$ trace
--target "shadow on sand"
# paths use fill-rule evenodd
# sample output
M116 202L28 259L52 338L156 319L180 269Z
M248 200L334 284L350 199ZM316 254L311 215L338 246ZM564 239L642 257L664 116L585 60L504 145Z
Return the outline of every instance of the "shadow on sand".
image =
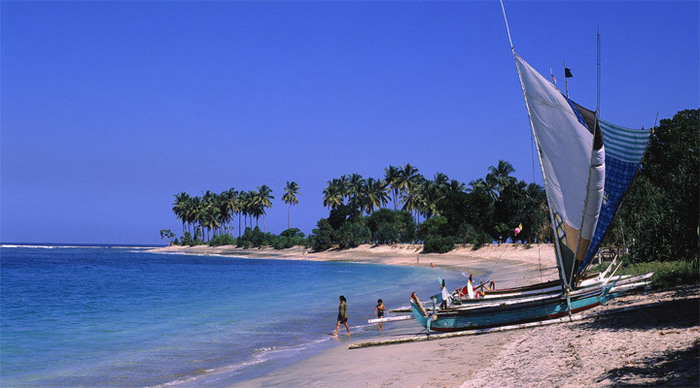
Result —
M623 307L609 310L603 315L580 325L580 329L593 331L600 330L614 331L647 330L652 329L661 330L660 335L665 331L669 331L692 328L700 325L700 298L692 295L692 288L682 287L674 290L673 298L681 298L658 304L651 302L650 306L624 312ZM684 387L698 387L700 380L700 337L697 337L690 347L661 355L634 360L631 365L613 369L599 376L598 382L608 381L615 387L638 387L642 381L642 386Z
M608 380L616 387L640 387L640 381L644 382L643 386L666 387L697 387L700 380L700 345L700 341L696 340L690 348L665 354L659 357L651 357L639 360L635 365L612 369L602 376L599 381Z

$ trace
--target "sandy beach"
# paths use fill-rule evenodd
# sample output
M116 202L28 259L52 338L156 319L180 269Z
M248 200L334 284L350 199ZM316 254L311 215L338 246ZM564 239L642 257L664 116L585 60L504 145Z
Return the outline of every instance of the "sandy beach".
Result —
M349 345L360 341L341 335L338 346L290 366L238 385L248 387L281 387L300 386L323 387L478 387L486 385L500 387L568 387L653 386L700 387L700 287L683 286L669 289L644 291L623 296L583 314L580 320L553 325L493 333L356 349L350 349ZM536 245L530 248L520 245L505 244L485 247L475 251L467 247L444 254L422 254L420 245L372 246L367 245L343 251L307 252L299 247L282 250L223 247L164 247L156 251L208 255L231 255L239 257L298 260L334 260L410 266L437 266L472 273L494 272L492 278L499 288L553 279L557 277L552 245ZM421 330L414 321L386 323L395 326L387 338L418 334Z

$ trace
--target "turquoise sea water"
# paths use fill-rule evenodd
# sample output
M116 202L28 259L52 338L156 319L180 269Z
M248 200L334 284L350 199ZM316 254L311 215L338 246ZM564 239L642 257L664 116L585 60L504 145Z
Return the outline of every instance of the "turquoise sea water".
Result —
M189 385L226 386L282 366L330 346L339 346L329 334L334 331L339 294L346 295L353 339L376 336L375 325L368 325L378 298L382 298L388 308L406 306L411 290L426 295L438 292L437 276L446 277L449 284L459 285L461 275L433 269L350 263L246 259L222 257L155 254L132 248L76 247L1 247L0 252L0 383L3 387L26 386L185 386Z

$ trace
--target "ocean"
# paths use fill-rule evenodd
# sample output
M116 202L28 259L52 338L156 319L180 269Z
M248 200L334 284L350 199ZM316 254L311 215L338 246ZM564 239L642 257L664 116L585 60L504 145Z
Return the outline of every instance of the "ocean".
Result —
M445 270L355 263L274 260L150 253L138 248L118 247L3 246L0 251L0 383L3 387L130 386L230 386L291 364L334 346L348 346L330 336L335 330L339 294L347 297L352 340L384 335L366 321L372 318L377 299L382 298L388 309L407 305L411 291L426 295L438 293L438 276L455 288L465 282L461 274ZM385 324L385 332L390 332L392 324ZM423 329L415 322L416 334Z

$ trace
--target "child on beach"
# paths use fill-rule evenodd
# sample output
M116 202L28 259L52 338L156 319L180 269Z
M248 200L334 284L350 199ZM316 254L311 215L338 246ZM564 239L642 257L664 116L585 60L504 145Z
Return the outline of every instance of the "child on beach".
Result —
M340 301L339 305L336 330L334 336L337 337L341 322L345 325L347 331L347 335L350 335L349 327L347 323L348 316L347 313L347 306L346 299L343 295L339 296L339 301Z
M378 318L383 318L384 316L385 307L383 303L382 299L378 299L377 304L375 308L375 316ZM380 321L378 324L378 330L382 332L382 324Z

